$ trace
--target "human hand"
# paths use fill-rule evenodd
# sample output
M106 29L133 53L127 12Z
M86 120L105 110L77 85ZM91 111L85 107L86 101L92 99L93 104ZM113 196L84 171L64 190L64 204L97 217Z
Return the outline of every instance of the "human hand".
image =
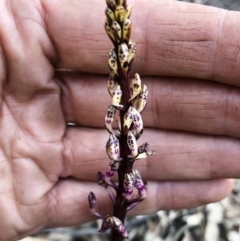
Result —
M104 149L108 137L107 132L103 129L105 113L110 101L106 88L107 76L107 54L111 45L103 29L105 2L81 0L64 1L36 0L0 1L1 20L0 25L0 74L2 100L0 134L1 152L0 171L1 175L0 190L0 240L15 240L38 231L44 228L75 225L94 219L88 208L87 198L89 191L94 191L99 201L99 209L106 214L111 212L111 205L106 193L96 183L96 172L105 170L108 164L108 159ZM132 73L139 72L150 93L148 106L144 114L145 131L140 141L148 140L152 149L156 149L156 154L148 160L141 160L136 163L141 174L149 184L147 199L132 211L133 215L153 212L160 209L173 209L191 207L219 200L228 194L232 186L232 181L224 178L239 178L240 151L239 147L240 127L240 94L239 85L240 43L238 37L240 14L204 6L182 3L174 1L143 0L129 2L133 7L132 21L133 25L132 39L137 43L137 56L134 62ZM75 122L77 127L66 126L66 122Z

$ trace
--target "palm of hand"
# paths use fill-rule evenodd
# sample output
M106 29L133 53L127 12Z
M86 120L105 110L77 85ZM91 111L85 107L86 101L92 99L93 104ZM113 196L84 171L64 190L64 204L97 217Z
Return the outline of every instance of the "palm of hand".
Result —
M14 237L17 233L24 230L23 236L30 230L39 229L46 223L49 211L49 194L58 180L63 168L61 161L62 160L63 146L62 139L65 127L61 111L59 93L57 86L51 90L44 90L37 93L32 96L28 100L24 97L20 104L15 99L21 97L5 91L6 85L3 85L3 91L4 97L2 102L1 139L1 198L0 202L1 212L1 219L4 219L6 227L2 226L3 230L8 230L8 225L12 225L11 235ZM5 232L0 232L2 236Z
M1 90L2 97L1 106L0 138L1 146L1 158L0 165L1 179L0 188L1 192L0 207L0 219L5 221L1 223L1 229L0 240L6 240L13 238L19 238L19 234L25 235L34 230L42 228L46 223L49 216L49 197L53 192L51 191L56 184L63 171L62 157L63 153L63 136L65 132L65 123L61 108L60 89L53 78L54 71L52 65L44 55L45 50L53 56L54 54L53 48L49 42L46 33L43 28L40 16L33 11L27 20L23 15L25 13L17 10L14 4L11 6L13 17L9 11L4 11L5 24L2 29L2 43L4 47L0 50L2 57L4 52L8 59L1 59L0 64L1 74L0 78L2 83ZM46 44L41 48L38 41L42 41ZM26 11L30 10L30 6L26 6ZM7 34L9 29L11 29L11 34ZM36 31L32 37L32 30ZM16 22L12 21L15 16ZM4 5L0 7L5 10ZM3 70L7 68L7 72ZM9 230L9 226L13 227Z

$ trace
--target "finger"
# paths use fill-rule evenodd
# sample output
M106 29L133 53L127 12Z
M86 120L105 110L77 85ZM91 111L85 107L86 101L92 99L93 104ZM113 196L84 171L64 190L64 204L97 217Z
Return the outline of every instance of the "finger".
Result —
M134 165L141 173L144 179L151 180L197 180L217 178L239 178L240 154L240 140L227 137L219 137L184 133L180 132L176 132L153 130L146 129L138 143L141 144L147 141L150 145L149 150L156 150L156 153L150 157L136 161ZM101 130L84 128L68 128L64 141L65 149L63 160L65 168L61 176L72 176L84 180L96 180L96 173L99 171L105 173L110 161L105 151L105 146L109 135L105 130Z
M1 24L1 44L3 51L5 63L5 66L8 72L5 81L7 86L6 91L23 101L33 97L38 91L51 91L56 91L56 87L52 81L54 72L54 70L49 60L54 61L56 57L53 46L49 40L49 39L44 28L44 23L40 12L38 11L41 6L25 0L24 3L14 2L9 2L8 6L5 2L0 2L2 22L4 18L4 23Z
M149 182L148 194L146 199L129 213L131 215L147 214L155 212L159 210L169 210L194 207L221 200L228 195L231 190L233 185L231 180L213 180L211 181L183 182ZM47 227L72 226L92 220L96 218L90 211L87 198L91 190L96 195L97 201L97 211L103 215L112 214L112 205L106 191L95 183L84 182L73 180L62 180L48 195L49 206L48 217L46 224Z
M240 137L240 114L239 110L240 100L240 89L207 81L190 79L166 78L142 77L142 82L148 86L149 92L149 96L147 108L142 114L144 123L144 127L150 127L175 130L195 132L214 135L226 135L234 137ZM61 81L62 97L62 102L66 120L70 122L74 122L80 125L92 127L103 127L107 107L111 104L111 99L107 91L107 77L99 75L87 75L75 73L64 72L60 72L57 77Z
M174 76L195 77L205 79L210 79L224 83L233 85L240 86L239 78L240 72L240 45L238 33L240 21L240 13L236 12L230 12L220 9L194 4L185 3L177 1L155 0L150 2L146 0L132 2L133 12L131 18L133 25L132 38L137 44L137 56L135 60L133 72L137 71L144 74ZM47 26L48 32L55 45L60 57L59 68L67 68L79 70L85 72L104 73L108 73L107 62L107 54L111 46L103 27L105 2L96 0L92 1L73 1L69 4L68 2L60 1L55 2L44 0L44 7L46 11L45 19Z

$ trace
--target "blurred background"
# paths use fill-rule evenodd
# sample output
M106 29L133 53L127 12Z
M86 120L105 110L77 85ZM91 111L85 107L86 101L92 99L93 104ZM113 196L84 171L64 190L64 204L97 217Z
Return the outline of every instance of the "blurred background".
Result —
M240 233L239 229L240 223L240 180L235 180L235 186L231 194L226 198L220 202L207 205L191 209L164 211L160 211L154 214L145 216L139 216L127 219L126 222L127 229L130 230L129 235L129 240L134 241L240 241ZM76 227L66 228L60 228L45 230L38 234L21 240L22 241L98 241L109 240L109 233L105 234L99 234L98 231L102 221L96 221ZM185 0L185 2L194 2L198 3L236 11L240 11L240 0Z
M213 6L229 10L240 11L240 0L194 0L178 0L180 1L189 2L193 2L200 3L206 5Z

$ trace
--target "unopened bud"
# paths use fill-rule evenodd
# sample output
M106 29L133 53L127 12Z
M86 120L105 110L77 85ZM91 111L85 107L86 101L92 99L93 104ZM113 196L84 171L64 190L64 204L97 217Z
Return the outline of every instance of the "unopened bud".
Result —
M106 144L106 151L108 155L111 160L116 161L120 160L120 148L119 141L115 135L114 134L110 134L109 139Z
M127 135L127 143L129 148L131 152L131 155L128 157L132 158L135 158L138 154L138 148L136 139L134 135L130 130Z
M107 110L107 112L105 118L105 126L109 133L113 133L112 124L113 121L115 117L116 112L116 108L115 107L111 105Z
M131 32L131 27L132 25L130 20L128 19L126 19L123 24L123 38L125 41L129 41L130 40Z
M125 114L124 116L124 120L123 120L124 122L124 126L123 124L125 134L127 134L131 125L133 121L133 115L132 108L134 108L130 106L128 110Z
M134 117L133 120L134 126L136 131L135 136L137 140L142 134L144 129L143 128L143 123L142 118L140 113L136 110L133 116ZM134 106L133 108L135 109Z
M112 105L118 109L123 109L124 107L124 106L120 104L122 95L122 91L120 86L119 84L113 92L112 101Z
M117 74L117 69L118 71L117 64L117 56L114 48L113 48L109 51L108 58L108 64L110 69L116 74Z
M97 174L98 183L101 187L102 186L106 188L108 186L105 181L105 177L103 173L99 172Z
M124 180L124 194L123 194L126 199L129 200L131 197L133 192L134 182L133 175L128 173L126 175L125 173Z
M128 234L125 227L124 226L120 219L117 218L113 216L112 217L108 216L105 218L104 219L102 225L99 231L99 232L103 233L107 231L109 229L113 228L121 235L123 236L121 237L128 238Z
M139 170L133 169L133 173L134 183L135 188L137 189L141 198L145 198L146 196L147 186L146 188L145 183L147 184L146 182L144 183L139 172L137 171Z
M120 40L121 38L121 34L122 32L121 27L117 21L113 21L111 27L113 31L114 36L116 40Z
M88 196L88 200L90 209L94 209L96 206L97 201L95 196L93 192L90 192Z
M109 184L110 182L110 178L118 171L120 163L119 161L111 161L109 165L108 170L106 172L105 178L105 182Z
M137 110L140 113L144 110L147 104L148 92L147 86L145 85L143 85L141 92L137 98L136 99L135 101L134 99L133 105Z
M140 154L148 151L149 145L146 141L145 143L144 143L138 147L138 153Z
M118 5L115 10L115 16L117 20L117 21L122 22L123 22L124 18L125 10L123 6L119 5Z
M107 85L108 91L111 97L113 96L114 90L115 90L117 86L117 82L115 80L115 72L113 71L111 71L108 78L108 83Z
M123 43L119 45L118 50L118 55L120 63L122 68L126 65L125 63L127 62L129 53L128 48L128 46L124 43Z
M139 74L136 73L134 78L132 79L131 84L130 91L131 89L131 97L130 101L135 98L140 94L141 90L141 80Z
M112 11L108 6L105 11L106 17L109 19L113 21L115 20L115 16L113 11Z
M115 0L106 0L107 6L112 9L115 9L116 5L116 4Z

